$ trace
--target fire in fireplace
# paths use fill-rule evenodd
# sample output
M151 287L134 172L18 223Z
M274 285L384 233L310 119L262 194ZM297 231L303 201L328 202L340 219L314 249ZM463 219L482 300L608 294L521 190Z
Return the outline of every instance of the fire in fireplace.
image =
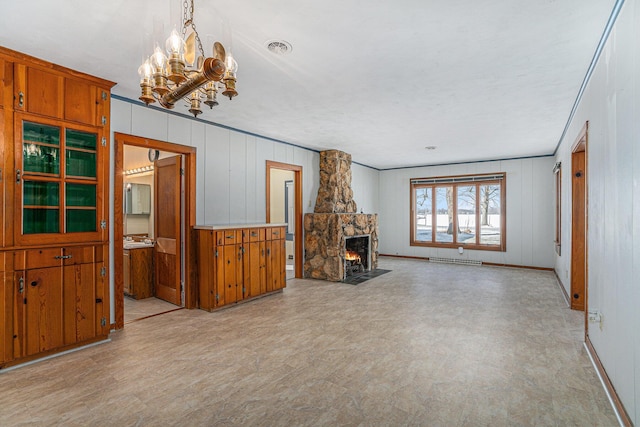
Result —
M370 235L362 235L364 236L345 237L345 266L344 270L345 274L345 279L348 277L366 272L370 270L370 263L369 259L370 249Z

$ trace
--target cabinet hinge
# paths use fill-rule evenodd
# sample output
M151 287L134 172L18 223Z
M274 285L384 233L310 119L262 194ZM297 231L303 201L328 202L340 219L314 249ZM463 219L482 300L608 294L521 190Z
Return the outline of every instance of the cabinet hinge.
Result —
M101 119L101 122L103 126L106 125L107 121L107 120L106 116L103 115Z
M218 250L216 250L215 253L215 257L218 257Z
M106 147L107 143L107 141L106 137L103 136L101 139L101 143L103 147Z
M101 326L104 327L106 326L106 317L102 317L101 320Z
M107 93L104 91L102 91L101 97L102 95L102 100L105 101L107 100Z
M107 223L105 220L102 220L100 223L101 230L102 228L103 230L106 229Z
M24 291L24 279L25 278L21 277L19 279L19 293L23 293Z
M183 176L185 175L185 171L184 168L180 168L180 175Z
M216 303L219 302L219 294L217 294L215 295Z
M103 277L107 276L106 275L106 267L104 266L102 267L101 267L100 271L100 275Z

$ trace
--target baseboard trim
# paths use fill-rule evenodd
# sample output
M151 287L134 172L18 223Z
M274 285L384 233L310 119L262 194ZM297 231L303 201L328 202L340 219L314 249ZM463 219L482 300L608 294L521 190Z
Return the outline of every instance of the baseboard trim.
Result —
M8 366L5 368L0 369L0 375L9 371L10 371L38 363L55 358L68 354L106 343L111 342L111 338L107 338L87 344L76 347L73 347L67 350L56 353L49 354L49 355Z
M481 261L482 265L487 266L492 266L514 268L531 269L535 270L548 271L554 271L554 268L541 267L520 265L508 264L493 263ZM410 256L405 255L379 254L380 256L409 259L426 260L427 262L430 258L428 257Z
M585 338L584 346L587 352L612 406L620 425L624 427L633 427L633 424L622 403L602 364L592 343L588 335Z
M554 274L556 278L558 285L564 298L566 304L568 308L571 308L571 305L569 296L560 278L555 269L553 269Z

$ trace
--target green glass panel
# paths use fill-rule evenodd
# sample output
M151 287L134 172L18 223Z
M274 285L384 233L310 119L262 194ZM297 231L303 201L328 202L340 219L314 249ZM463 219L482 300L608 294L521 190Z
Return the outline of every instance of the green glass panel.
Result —
M96 210L89 210L67 209L66 214L66 233L77 232L88 232L97 230L96 217Z
M68 147L85 149L92 150L96 150L97 144L97 134L84 132L70 129L66 129L66 146Z
M66 173L68 176L89 177L96 177L96 153L91 153L73 150L66 150Z
M96 207L96 185L74 184L67 183L65 189L66 205L69 206Z
M59 233L59 209L33 209L27 208L23 210L23 234L46 233Z
M23 141L38 142L59 146L60 142L60 129L57 127L24 121L23 124Z
M33 172L40 173L59 174L59 166L60 162L59 157L59 149L54 147L45 146L37 144L24 142L23 147L23 168L24 172Z
M46 182L24 181L23 186L23 206L59 206L59 184L54 182Z

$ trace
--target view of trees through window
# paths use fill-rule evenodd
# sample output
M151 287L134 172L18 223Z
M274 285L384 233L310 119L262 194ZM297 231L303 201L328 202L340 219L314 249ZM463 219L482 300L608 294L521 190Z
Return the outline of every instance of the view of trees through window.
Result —
M435 246L457 246L462 245L475 246L481 249L491 249L504 250L504 174L493 174L488 176L470 177L467 182L464 177L417 179L411 179L412 195L412 245Z

